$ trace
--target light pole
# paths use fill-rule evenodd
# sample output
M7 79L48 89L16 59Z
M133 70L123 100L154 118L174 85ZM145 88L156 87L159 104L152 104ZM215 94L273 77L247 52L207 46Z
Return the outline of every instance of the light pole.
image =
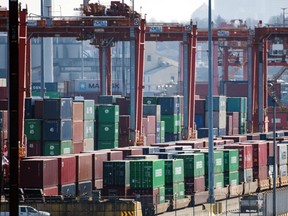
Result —
M283 11L283 26L285 26L285 10L288 8L281 8Z
M272 91L273 109L273 216L275 216L277 215L276 200L276 179L277 175L276 170L276 105L277 99L275 93L274 85L271 83L269 83L269 85Z

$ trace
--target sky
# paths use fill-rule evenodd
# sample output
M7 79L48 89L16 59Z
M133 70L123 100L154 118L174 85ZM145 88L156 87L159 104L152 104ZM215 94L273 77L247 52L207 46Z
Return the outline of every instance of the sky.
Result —
M208 0L134 0L134 8L137 12L141 12L142 15L146 14L148 16L146 18L148 21L154 18L158 21L173 22L179 22L183 21L185 22L189 22L192 13L200 6L204 3L208 4ZM83 0L52 0L52 6L54 6L54 16L60 15L60 11L63 16L70 16L76 14L74 8L79 8L81 3L83 3ZM28 6L28 13L40 14L40 0L17 0L22 3L22 8ZM90 0L91 3L98 2L104 5L110 5L110 0ZM0 5L6 7L9 5L9 0L0 0ZM132 7L132 0L124 0L124 2ZM122 1L123 0L117 0Z

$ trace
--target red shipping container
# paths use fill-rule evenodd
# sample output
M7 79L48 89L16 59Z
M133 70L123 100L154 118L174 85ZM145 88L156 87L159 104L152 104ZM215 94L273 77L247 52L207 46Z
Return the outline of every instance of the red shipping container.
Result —
M275 118L276 126L276 130L279 130L288 129L288 113L286 112L276 112L276 120ZM273 131L273 125L274 127L273 120L273 110L272 112L268 112L268 129L269 131Z
M8 110L8 100L6 99L0 99L0 110Z
M146 136L146 145L149 146L152 144L154 144L156 139L156 135L154 134L149 134L147 135Z
M192 195L197 192L200 192L205 191L205 176L199 176L201 177L187 178L184 179L185 183L185 191L186 195Z
M224 142L224 144L233 144L234 142L234 140L230 139L231 140L227 139L229 140L223 140Z
M267 160L268 156L267 149L267 143L264 141L252 141L248 142L242 142L239 144L246 145L252 145L253 149L253 165L254 167L267 166Z
M92 180L92 154L90 153L81 153L75 155L76 159L76 182L87 181Z
M37 100L35 101L34 110L34 114L35 118L39 119L37 118L42 119L43 117L43 100Z
M224 145L224 140L216 140L218 139L215 140L214 138L213 143L214 141L214 146Z
M78 154L82 152L84 148L84 144L83 141L73 141L72 146L73 144L73 154Z
M39 158L37 159L31 159L21 160L20 163L20 187L25 188L25 187L30 188L43 188L58 185L58 163L57 158L49 159L45 158L41 159Z
M58 156L58 166L59 166L58 170L59 174L58 173L59 180L59 184L62 185L76 182L76 159L74 155L64 155L62 156Z
M238 149L239 151L239 170L241 170L251 168L253 167L253 149L252 145L243 145L234 144L230 145L224 145L224 149Z
M84 106L83 102L73 101L72 106L73 106L72 113L72 117L73 121L83 121L84 117L83 118L84 114Z
M228 97L248 97L248 82L242 83L244 82L238 83L240 82L226 82L224 86L225 91L224 94L225 95ZM241 89L241 91L238 90Z
M125 134L129 134L130 122L130 116L128 115L120 115L119 120L119 135Z
M148 116L144 118L142 118L142 122L143 134L146 135L151 134L155 134L156 132L156 117L154 116Z
M27 141L27 146L26 150L27 156L38 156L42 155L42 142L40 141Z
M196 85L196 94L198 95L202 98L206 98L208 95L208 83L206 82L197 82Z
M1 101L3 99L8 99L8 87L0 87L0 97Z
M180 141L176 141L176 145L184 145L182 146L186 145L190 146L194 149L199 149L204 147L204 141L202 140L182 140Z
M104 199L107 199L109 197L115 197L124 198L128 198L129 194L130 186L106 186L108 187L103 187L101 195ZM135 198L135 197L136 196L132 197Z
M130 99L128 98L116 98L116 104L119 105L119 114L122 115L129 115L130 113Z
M83 133L84 128L84 124L83 121L73 121L72 132L72 137L73 141L83 141L84 137L84 131Z
M205 107L206 99L196 99L195 102L195 114L205 114Z
M124 134L120 135L120 133L118 139L119 143L119 147L128 147L130 144L129 134L122 135Z
M123 158L123 152L119 151L110 151L108 152L107 153L107 158L109 161L116 160L122 160Z
M232 118L232 135L236 135L239 134L239 113L237 112L227 112L227 116L231 116Z
M253 167L253 179L264 180L268 178L268 166L266 165L267 166Z
M95 180L99 179L103 179L103 162L108 160L108 156L107 152L103 151L96 151L92 153L93 164L93 168L92 179Z
M47 196L54 196L58 195L58 186L54 186L52 187L48 187L42 188L43 192L44 195Z
M268 157L273 157L273 145L274 145L273 141L266 141L267 143L267 153ZM278 148L276 148L276 152L278 152ZM278 155L278 153L275 154Z

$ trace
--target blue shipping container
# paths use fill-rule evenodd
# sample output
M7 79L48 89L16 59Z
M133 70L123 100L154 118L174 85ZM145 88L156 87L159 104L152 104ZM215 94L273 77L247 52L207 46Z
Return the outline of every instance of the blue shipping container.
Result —
M43 110L43 118L46 119L71 119L72 117L72 98L59 98L55 99L44 99Z
M182 109L183 101L183 97L181 96L175 96L171 97L159 97L157 100L157 104L161 105L161 115L166 115L181 114L182 112L181 107Z
M43 123L43 140L46 141L68 140L72 140L72 120L66 119L68 120L44 120Z

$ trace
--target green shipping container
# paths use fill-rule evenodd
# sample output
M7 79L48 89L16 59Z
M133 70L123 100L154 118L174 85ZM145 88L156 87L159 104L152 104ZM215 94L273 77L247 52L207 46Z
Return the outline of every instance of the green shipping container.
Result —
M37 141L41 140L42 136L42 120L38 119L26 119L24 122L24 133L26 134L27 138L27 140L32 141Z
M99 123L112 123L119 122L119 105L99 105L98 110L98 115Z
M105 140L109 140L113 141L118 140L119 134L118 129L119 131L119 123L100 123L100 125L98 125L98 139L103 141Z
M204 153L192 153L190 154L181 154L175 155L175 158L178 159L183 159L184 163L184 176L185 178L189 178L194 177L201 176L205 175L205 168Z
M231 172L224 172L224 186L231 185L236 186L234 185L239 185L239 171L235 171Z
M104 161L103 164L103 185L106 186L126 186L130 184L130 165L129 161L122 160L120 161Z
M165 165L164 160L137 160L133 161L130 161L130 187L133 188L141 188L143 189L148 188L152 188L164 186L165 182Z
M95 145L97 150L106 149L108 149L117 148L119 144L118 140L113 141L105 140L97 140L99 141L94 141L96 142Z
M228 97L227 100L227 112L241 112L246 113L247 111L247 97Z
M226 111L226 96L213 96L213 111ZM206 103L205 104L205 111L208 111L208 105L210 104Z
M176 160L171 159L167 159L166 161L165 159L165 185L170 184L176 183L179 182L183 182L184 180L184 164L183 159L174 159Z
M223 188L224 186L224 174L222 173L215 173L214 176L214 188ZM207 189L209 187L208 182L208 175L206 175L205 178L205 185Z
M89 138L94 138L94 120L84 120L84 139Z
M45 96L43 97L52 99L59 98L61 97L61 93L59 92L45 92ZM32 97L41 97L42 95L42 93L37 91L32 91Z
M165 194L166 200L174 200L183 199L185 196L185 186L184 182L179 182L177 183L173 183L173 185L165 185Z
M239 150L237 149L224 149L226 150L222 150L224 155L224 172L227 172L238 171L239 167Z
M181 132L181 115L179 114L175 114L173 115L161 115L161 121L164 121L165 123L165 132L168 133L176 133Z
M66 140L64 141L48 141L44 142L43 153L44 156L53 156L57 155L72 154L73 152L72 141L70 140Z
M239 113L239 134L243 134L247 133L247 113Z
M223 151L220 151L214 150L214 173L220 173L224 171L224 156ZM208 173L208 154L209 156L208 150L206 150L201 151L205 154L205 173Z
M84 120L94 120L95 118L95 113L94 104L95 104L94 100L84 100Z
M143 104L157 104L157 97L143 97Z

